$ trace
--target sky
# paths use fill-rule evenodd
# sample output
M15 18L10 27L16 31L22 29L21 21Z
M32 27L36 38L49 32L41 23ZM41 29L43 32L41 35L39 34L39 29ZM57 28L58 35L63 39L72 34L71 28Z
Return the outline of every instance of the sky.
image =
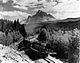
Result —
M33 15L39 10L41 10L45 12L49 13L57 19L61 19L72 18L80 17L80 0L0 0L0 18L2 18L12 20L20 18L19 19L21 20L26 19L29 15Z

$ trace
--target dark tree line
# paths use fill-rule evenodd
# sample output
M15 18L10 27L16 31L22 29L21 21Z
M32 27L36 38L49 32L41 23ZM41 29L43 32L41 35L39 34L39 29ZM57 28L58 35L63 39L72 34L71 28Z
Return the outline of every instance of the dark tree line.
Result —
M24 24L20 24L19 21L19 19L13 21L0 19L0 31L5 32L6 36L8 33L9 32L18 31L24 36L22 37L26 37L26 32L25 31Z

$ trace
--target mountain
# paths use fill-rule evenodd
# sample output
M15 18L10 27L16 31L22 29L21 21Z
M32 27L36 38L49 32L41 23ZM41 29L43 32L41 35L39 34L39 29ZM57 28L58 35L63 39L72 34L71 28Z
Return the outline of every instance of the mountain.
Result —
M31 20L31 18L33 17L29 16L28 16L26 24L27 23Z
M80 17L76 18L69 18L61 20L56 20L56 18L50 14L47 13L40 10L39 10L36 12L37 13L32 16L28 16L26 23L27 21L27 25L25 26L26 30L26 32L32 32L33 30L38 24L35 23L39 23L52 22L54 23L59 22L63 22L61 24L63 23L64 26L64 22L68 23L69 20L69 24L71 20L71 22L75 21L73 22L78 21L80 20ZM61 25L61 26L62 26L63 25ZM65 24L65 26L66 26L66 25ZM71 28L71 27L70 26L70 28Z
M25 23L26 23L25 27L27 32L32 32L35 27L36 27L37 23L45 22L46 20L46 22L49 21L54 21L55 18L50 14L47 14L47 13L40 10L39 10L36 12L37 13L32 16L28 16L28 18L27 18Z
M32 16L28 16L27 21L27 22L31 23L36 23L48 21L52 21L56 18L54 17L50 14L47 14L47 13L40 10L39 10L36 12L37 13ZM29 22L29 21L30 21L31 22Z
M47 16L47 13L40 10L38 10L38 12L34 15L32 16L34 17L38 16L36 17L42 17Z

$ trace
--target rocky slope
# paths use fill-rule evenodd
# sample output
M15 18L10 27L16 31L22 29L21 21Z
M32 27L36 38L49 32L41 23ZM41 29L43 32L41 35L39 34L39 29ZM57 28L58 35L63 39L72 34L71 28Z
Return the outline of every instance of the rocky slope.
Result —
M9 47L5 46L4 46L0 44L0 63L35 63L31 60L30 60L28 56L23 54L22 53L15 50Z

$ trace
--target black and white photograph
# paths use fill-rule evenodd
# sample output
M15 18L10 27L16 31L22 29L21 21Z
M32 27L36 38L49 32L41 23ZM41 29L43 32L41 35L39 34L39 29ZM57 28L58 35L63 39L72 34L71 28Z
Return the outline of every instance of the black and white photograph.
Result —
M80 63L80 0L0 0L0 63Z

